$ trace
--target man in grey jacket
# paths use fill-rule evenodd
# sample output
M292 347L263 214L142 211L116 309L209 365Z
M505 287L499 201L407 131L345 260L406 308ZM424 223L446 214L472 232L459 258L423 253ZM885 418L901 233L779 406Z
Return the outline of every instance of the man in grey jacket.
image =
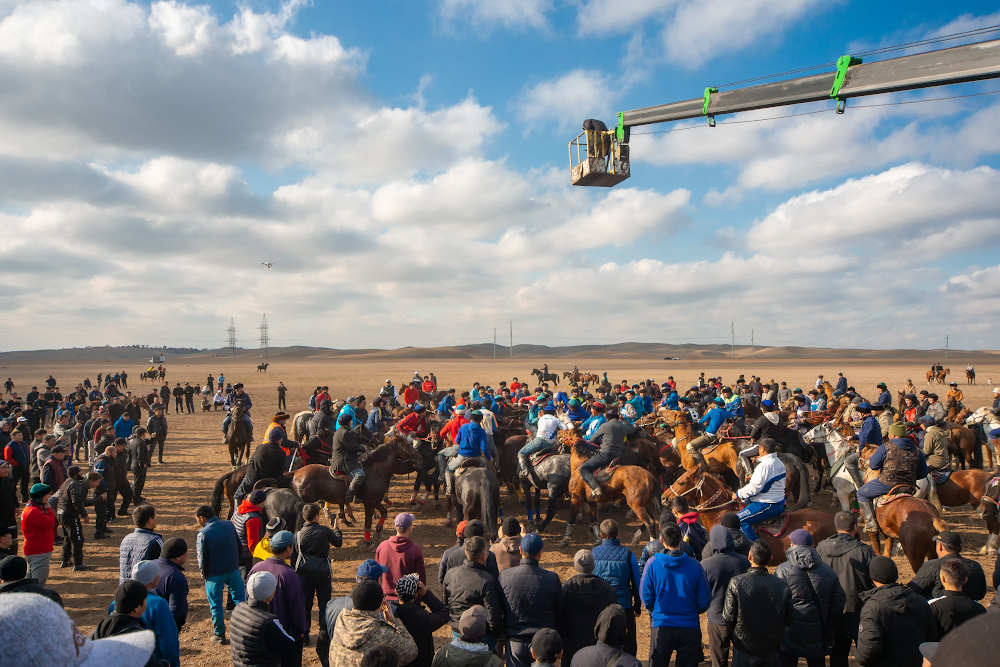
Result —
M579 470L581 478L592 490L590 500L600 500L601 494L601 489L594 476L594 472L603 466L607 465L620 456L624 444L625 438L635 432L635 426L619 421L619 412L615 407L606 412L607 421L597 429L591 438L591 442L598 448L598 453L580 466Z

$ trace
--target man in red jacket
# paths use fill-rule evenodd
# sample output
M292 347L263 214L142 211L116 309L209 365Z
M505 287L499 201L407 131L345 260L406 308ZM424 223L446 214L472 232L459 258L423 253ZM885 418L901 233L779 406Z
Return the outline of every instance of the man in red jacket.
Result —
M414 515L409 513L399 513L394 520L396 535L380 543L376 551L375 560L387 569L381 580L382 588L387 599L398 601L395 586L397 580L405 575L414 573L418 575L421 582L426 583L426 574L423 554L420 546L409 538L413 530Z
M443 441L450 444L454 444L456 437L462 426L470 422L465 416L466 409L464 405L455 407L455 416L442 427L440 434Z
M416 382L411 382L404 390L402 394L402 398L405 406L410 407L414 406L419 399L419 384Z
M48 502L52 494L51 488L47 485L38 483L33 485L29 492L29 500L21 516L21 530L24 537L23 554L28 564L28 578L38 579L39 585L44 585L49 573L50 562L54 546L55 532L58 523L54 512Z
M233 516L232 521L240 541L240 563L239 568L245 580L248 574L252 563L252 555L257 544L263 537L265 533L265 524L261 507L266 499L265 491L256 488L246 497L242 501Z
M414 439L425 439L429 432L429 427L426 419L424 406L418 403L414 407L414 411L398 423L394 428L405 436L412 443Z

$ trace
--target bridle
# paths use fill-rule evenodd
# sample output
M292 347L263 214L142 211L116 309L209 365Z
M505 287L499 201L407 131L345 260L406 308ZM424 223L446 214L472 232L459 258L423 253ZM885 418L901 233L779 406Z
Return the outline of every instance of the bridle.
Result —
M692 507L693 511L704 512L723 508L738 502L738 498L734 497L721 504L712 506L711 504L726 492L725 486L720 486L716 493L700 505ZM695 486L682 493L677 491L674 487L676 481L668 487L675 497L683 497L695 492L701 491L706 479L705 473L701 473L701 477Z

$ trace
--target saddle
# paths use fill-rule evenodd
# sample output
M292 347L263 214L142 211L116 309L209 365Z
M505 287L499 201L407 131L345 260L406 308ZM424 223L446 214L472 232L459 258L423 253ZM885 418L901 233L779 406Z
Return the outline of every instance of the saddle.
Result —
M332 471L331 469L330 473L335 479L339 479L343 481L350 482L351 476L348 472L342 471Z
M455 476L456 478L469 469L475 468L484 467L484 463L481 457L471 457L464 460L458 469L455 470Z
M599 483L604 483L610 480L618 468L622 467L619 462L619 458L614 458L611 463L604 467L598 469L594 474L595 480Z
M874 504L876 509L881 508L896 500L905 497L911 497L915 495L917 491L916 486L909 484L900 484L895 486L886 494L875 499Z
M556 453L550 449L545 449L547 450L542 450L531 455L529 460L533 466L537 466L539 464L544 460L549 457L554 455Z
M953 472L951 469L945 469L947 470L933 471L931 472L931 476L936 486L940 486L948 481Z
M772 518L760 523L754 525L755 530L776 538L781 538L785 533L790 523L790 515L784 511L781 515Z

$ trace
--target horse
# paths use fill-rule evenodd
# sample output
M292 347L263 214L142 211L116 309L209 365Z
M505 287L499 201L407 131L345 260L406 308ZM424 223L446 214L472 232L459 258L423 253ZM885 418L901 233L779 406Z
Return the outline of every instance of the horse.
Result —
M519 465L517 454L528 442L530 436L524 435L513 435L503 440L499 448L498 455L499 460L498 481L506 486L509 493L515 494L520 503L523 499L522 490L519 483L517 474Z
M291 439L297 442L305 442L309 436L309 424L314 416L315 412L311 410L307 410L296 413L292 420Z
M545 518L541 519L541 507L540 496L542 487L535 486L530 476L524 476L521 481L521 486L527 511L527 519L530 527L524 533L533 532L542 533L551 521L556 513L559 499L568 491L571 476L570 465L570 456L566 454L556 454L548 456L535 466L535 472L547 490L548 498ZM535 528L533 523L535 514L541 523ZM532 489L535 493L532 499Z
M269 364L270 363L266 362L257 366L257 371L258 373L262 372L266 374Z
M983 494L976 512L978 518L985 521L989 534L987 542L980 551L980 555L988 555L992 556L996 554L1000 540L1000 477L993 477L984 483Z
M419 466L415 459L413 469L416 474L410 504L425 503L432 489L434 494L434 509L440 509L439 499L441 483L436 458L437 453L443 446L439 434L432 432L428 439L418 440L414 448L419 455ZM423 499L418 499L417 495L422 485L425 489Z
M500 517L499 483L495 474L486 467L468 467L460 474L456 474L454 482L454 496L448 496L448 502L446 526L452 526L452 512L453 504L457 513L460 513L465 521L480 519L485 526L487 539L491 542L496 539L498 533L497 528Z
M697 511L707 530L720 523L723 514L739 512L739 502L734 493L726 488L723 482L712 474L704 473L699 467L686 472L664 491L663 502L667 502L676 497L685 497L692 510ZM775 566L785 561L785 551L791 546L790 535L793 531L801 528L806 530L813 536L814 544L836 533L833 516L813 509L803 509L787 513L788 523L779 537L771 536L765 531L757 530L758 536L771 547L772 553L770 565Z
M964 470L968 461L969 468L983 468L982 446L976 433L968 428L960 426L953 426L948 436L949 450L958 457L961 466Z
M731 441L720 440L707 453L703 448L702 455L710 472L723 475L730 487L734 488L739 485L739 479L740 465L738 461L738 452ZM687 412L681 411L670 425L674 428L675 438L674 446L681 459L682 466L687 472L700 465L687 449L686 444L694 439L694 428L690 416ZM727 470L731 472L730 476Z
M289 488L273 488L268 490L265 501L261 507L266 518L280 517L285 521L286 529L296 534L303 524L302 509L306 501Z
M234 470L240 466L245 457L248 462L250 455L251 436L244 421L244 401L237 399L230 411L232 419L225 438L230 454L232 466Z
M850 494L857 489L853 479L844 465L837 463L853 451L851 440L838 431L831 422L825 422L815 427L805 434L804 439L808 444L823 444L826 454L825 458L828 464L827 473L830 482L833 486L843 511L850 511ZM837 472L832 473L835 467Z
M997 450L995 441L989 438L987 432L1000 427L1000 418L993 414L992 410L987 407L982 407L977 410L965 420L965 425L976 434L979 439L985 444L990 469L993 470L996 462L1000 463L1000 455Z
M976 385L975 378L975 373L974 369L966 369L965 374L966 372L967 385Z
M555 386L558 386L559 378L558 373L545 373L538 369L533 369L530 375L537 375L539 383L550 381L552 381Z
M659 486L653 474L644 468L637 466L621 466L614 469L609 479L599 483L602 492L601 501L609 502L624 498L630 508L649 533L650 540L654 539L660 510L659 495ZM569 488L572 505L570 519L560 546L568 546L578 513L585 502L590 506L591 531L595 540L600 541L598 526L597 503L589 500L591 489L584 481L579 472L579 467L590 458L591 454L585 441L578 438L572 446L570 463L571 473ZM638 545L642 534L642 526L636 530L631 546Z
M225 496L228 501L229 507L226 519L231 519L236 509L236 503L234 497L235 492L246 475L247 465L243 465L222 475L215 483L212 496L209 504L212 508L215 515L221 518L222 500ZM286 488L290 486L291 480L287 473L276 480L264 481L280 488Z
M365 525L364 540L365 546L371 546L371 530L375 511L380 515L375 532L381 533L387 516L387 509L383 502L398 459L411 457L415 455L403 436L393 432L383 444L375 448L362 463L367 478L356 499L365 506ZM350 481L350 476L332 476L328 467L316 464L304 466L292 474L290 486L305 502L324 501L332 505L344 506L347 487ZM345 519L342 508L340 518Z

